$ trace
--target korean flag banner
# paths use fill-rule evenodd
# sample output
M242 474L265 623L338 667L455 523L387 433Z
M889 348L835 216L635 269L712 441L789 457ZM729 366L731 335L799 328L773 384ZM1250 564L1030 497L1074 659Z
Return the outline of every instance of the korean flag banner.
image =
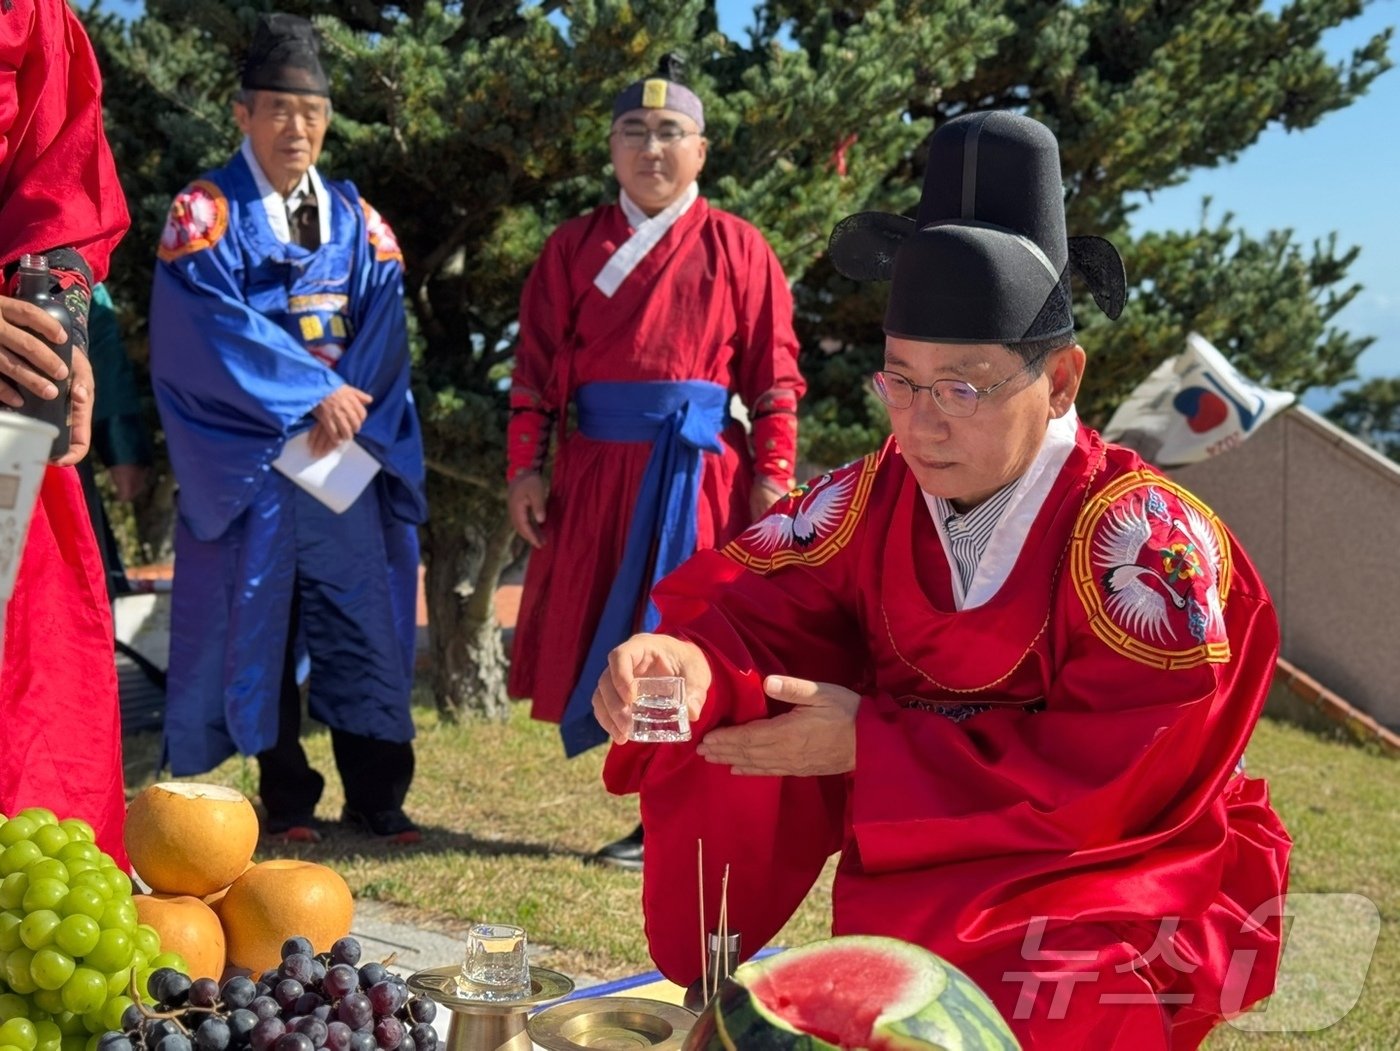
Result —
M1163 362L1125 399L1102 432L1107 440L1130 447L1158 467L1173 467L1200 461L1237 446L1267 421L1296 400L1296 395L1263 387L1239 373L1212 344L1195 332L1188 334L1186 351Z

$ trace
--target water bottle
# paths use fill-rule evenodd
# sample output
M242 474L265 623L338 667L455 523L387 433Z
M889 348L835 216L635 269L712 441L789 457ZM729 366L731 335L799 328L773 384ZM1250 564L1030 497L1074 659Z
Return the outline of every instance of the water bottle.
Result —
M19 389L24 403L17 411L21 414L51 424L59 429L50 453L50 460L62 457L69 450L71 417L71 386L73 317L67 307L50 293L52 281L47 258L42 255L28 254L21 257L17 298L35 304L60 323L65 333L62 343L51 343L36 335L57 354L70 372L64 379L53 381L59 392L54 399L44 399L24 389Z

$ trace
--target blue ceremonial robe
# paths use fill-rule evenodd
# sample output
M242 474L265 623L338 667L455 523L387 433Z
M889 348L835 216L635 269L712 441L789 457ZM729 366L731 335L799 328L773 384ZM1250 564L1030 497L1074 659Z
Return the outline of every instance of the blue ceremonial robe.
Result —
M396 743L413 738L409 704L413 665L418 555L416 525L426 519L421 434L409 386L409 352L403 304L402 260L391 231L348 181L318 180L318 208L329 209L329 237L315 250L277 239L248 161L240 154L177 196L162 240L151 307L151 376L179 491L165 752L174 775L202 773L237 751L248 756L273 747L278 733L278 702L295 586L300 608L300 634L311 659L311 715L339 730ZM346 382L375 398L356 440L382 468L349 510L335 514L270 466L289 438L312 427L311 409Z

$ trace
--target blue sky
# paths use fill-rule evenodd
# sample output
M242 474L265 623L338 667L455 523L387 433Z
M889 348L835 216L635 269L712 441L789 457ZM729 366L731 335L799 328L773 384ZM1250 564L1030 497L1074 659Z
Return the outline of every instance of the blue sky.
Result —
M1364 98L1299 134L1270 129L1231 165L1197 172L1185 184L1154 195L1134 216L1133 231L1195 228L1205 196L1212 198L1211 215L1217 219L1228 210L1251 236L1260 236L1272 229L1291 229L1304 245L1337 231L1340 246L1361 245L1362 251L1349 274L1365 288L1335 322L1355 335L1372 335L1378 338L1357 364L1361 376L1400 375L1400 192L1400 71L1399 67L1380 76ZM1400 0L1372 0L1361 16L1327 35L1322 42L1337 62L1400 18ZM744 29L753 22L751 0L719 0L721 27L728 34L745 40ZM1306 400L1317 408L1330 401L1330 395L1313 391ZM1392 58L1400 58L1400 43L1391 40Z
M1192 228L1198 221L1203 197L1212 197L1212 216L1231 211L1242 227L1256 237L1271 229L1291 228L1304 244L1337 230L1341 246L1358 245L1363 249L1350 274L1365 289L1336 321L1354 334L1378 337L1357 365L1363 376L1400 375L1400 182L1400 71L1399 67L1380 76L1364 98L1301 134L1270 129L1233 164L1196 173L1183 185L1155 195L1134 216L1133 231ZM1324 44L1338 61L1379 31L1400 21L1400 0L1371 0L1362 16L1326 36ZM732 37L745 40L753 9L752 0L719 0L721 28ZM107 0L108 8L129 16L139 14L143 0ZM1325 404L1327 397L1315 393L1307 400L1315 405ZM1392 56L1400 59L1400 45L1392 41Z
M1158 194L1135 215L1134 230L1186 228L1196 222L1204 196L1212 197L1212 215L1229 209L1252 235L1260 235L1270 229L1291 228L1304 244L1336 230L1340 246L1359 245L1362 250L1349 275L1365 289L1335 320L1355 335L1373 335L1378 339L1357 363L1362 377L1400 375L1400 179L1400 71L1399 67L1383 74L1356 104L1326 116L1317 126L1295 135L1271 128L1231 166L1196 172L1186 184ZM1332 55L1339 58L1400 19L1400 1L1374 0L1360 18L1331 32L1323 41ZM1305 399L1316 408L1328 400L1318 392ZM1400 58L1400 44L1391 40L1391 58Z

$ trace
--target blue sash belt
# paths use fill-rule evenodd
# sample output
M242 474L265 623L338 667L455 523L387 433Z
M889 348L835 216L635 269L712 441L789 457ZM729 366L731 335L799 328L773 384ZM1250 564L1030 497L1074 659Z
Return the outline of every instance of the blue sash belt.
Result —
M586 384L576 391L580 433L593 440L654 443L634 506L622 560L579 677L567 703L560 729L566 753L571 757L608 740L593 715L591 699L611 650L631 635L638 605L654 584L691 556L695 551L703 451L720 452L719 436L727 421L728 391L717 383L698 381L612 382ZM649 632L659 624L659 613L648 599L642 627Z

